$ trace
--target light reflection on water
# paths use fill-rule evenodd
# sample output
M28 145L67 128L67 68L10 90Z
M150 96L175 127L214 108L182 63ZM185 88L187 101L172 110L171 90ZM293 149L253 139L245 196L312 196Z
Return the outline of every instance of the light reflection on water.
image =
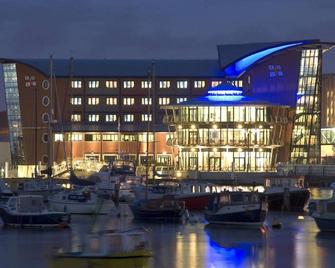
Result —
M334 251L335 245L335 234L320 234L312 218L306 215L302 221L297 219L300 214L292 213L269 213L267 220L269 224L275 216L282 222L284 228L276 230L267 227L267 231L264 235L258 229L248 229L224 228L220 226L206 225L200 216L201 222L194 224L142 223L134 222L129 218L113 218L109 216L102 216L95 226L96 230L109 229L125 229L135 227L145 227L150 230L149 237L150 245L154 252L154 256L149 263L151 267L167 268L174 267L179 268L208 267L212 268L233 267L334 267L335 257ZM86 233L91 230L95 221L94 217L73 217L73 225L71 230L16 230L6 229L0 230L0 267L25 267L44 268L48 266L48 261L52 253L59 247L70 248L71 242L80 243L84 238Z

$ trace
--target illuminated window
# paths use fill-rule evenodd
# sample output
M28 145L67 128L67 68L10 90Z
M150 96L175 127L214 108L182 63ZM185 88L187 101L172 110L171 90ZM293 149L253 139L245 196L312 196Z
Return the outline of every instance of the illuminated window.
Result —
M170 81L160 81L159 85L161 89L162 88L170 88Z
M187 98L185 97L181 97L176 99L176 103L178 104L182 102L187 101Z
M139 133L138 138L140 142L147 142L147 136L148 138L148 142L153 142L154 138L153 133L149 133L148 137L147 134L148 133Z
M152 115L150 114L142 114L141 116L141 120L144 121L152 121Z
M99 86L99 81L89 81L88 86L90 88L98 88Z
M88 117L88 121L91 122L98 122L100 118L99 114L89 114Z
M148 98L146 97L141 99L141 104L144 105L151 105L152 103L152 98Z
M114 122L118 119L117 118L116 114L109 114L105 115L105 121L108 122Z
M108 80L110 81L106 81L106 87L109 88L117 88L117 81L115 80Z
M128 134L125 134L121 135L121 141L136 141L137 139L136 140L136 135Z
M125 114L124 117L124 122L133 122L134 120L134 115L132 114Z
M102 135L103 141L118 141L118 136L120 135L116 134L104 134Z
M115 97L107 97L106 100L106 104L109 105L117 105L117 98Z
M82 81L78 80L73 80L75 81L71 81L71 87L74 88L81 88L82 86Z
M98 105L99 103L99 98L97 97L89 97L88 100L88 105Z
M177 81L177 88L187 88L188 86L188 81L182 80L184 81Z
M70 103L73 105L81 105L82 103L82 98L80 97L71 97L70 99Z
M215 87L222 83L222 81L212 81L211 84L212 87Z
M135 84L135 82L131 80L125 80L127 81L123 81L123 88L134 88Z
M81 120L81 114L71 114L71 121L74 122L80 122Z
M194 81L194 88L204 88L205 86L205 81L201 80L199 81Z
M241 80L234 80L230 81L232 85L236 86L237 87L243 87L243 81Z
M170 98L166 97L160 97L159 100L159 105L166 105L170 104Z
M134 98L123 98L123 105L134 105Z
M151 88L152 86L152 82L150 81L141 81L141 88Z
M63 141L64 139L64 135L59 133L55 133L54 137L54 141Z
M101 135L99 134L85 134L85 141L100 141L101 139Z
M83 139L83 134L79 133L70 133L72 134L67 134L67 140L76 141L82 141Z

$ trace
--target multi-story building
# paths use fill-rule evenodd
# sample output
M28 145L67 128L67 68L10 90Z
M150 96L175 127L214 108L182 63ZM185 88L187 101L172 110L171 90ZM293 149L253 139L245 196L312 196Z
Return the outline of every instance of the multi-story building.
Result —
M163 119L165 111L162 107L177 105L207 94L208 89L217 86L223 82L242 88L243 95L266 101L277 108L269 108L265 105L250 106L250 110L261 106L268 114L287 110L292 116L278 117L287 130L279 144L270 142L278 152L275 159L267 162L266 168L272 168L276 161L289 161L303 163L318 162L320 157L320 86L322 54L334 45L330 43L325 43L318 40L303 40L294 42L246 44L218 46L219 58L215 60L118 60L24 60L2 59L0 66L0 88L5 94L9 137L12 160L13 164L33 164L39 161L46 163L51 160L59 162L66 158L81 159L85 158L109 161L118 157L135 160L139 164L146 162L147 152L151 160L154 156L157 162L169 164L181 163L178 157L180 150L174 145L175 133ZM220 131L229 128L220 118ZM264 115L264 131L269 126L268 117ZM213 124L208 116L208 124Z

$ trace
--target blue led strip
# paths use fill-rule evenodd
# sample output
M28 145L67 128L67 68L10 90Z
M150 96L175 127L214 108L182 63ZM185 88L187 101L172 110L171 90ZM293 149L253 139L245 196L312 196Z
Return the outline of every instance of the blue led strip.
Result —
M261 51L248 56L243 58L242 59L235 62L228 66L224 69L225 74L231 77L237 77L241 74L249 67L254 64L261 59L274 53L291 47L298 46L303 44L303 42L296 42L298 43L293 43L274 47L267 49Z

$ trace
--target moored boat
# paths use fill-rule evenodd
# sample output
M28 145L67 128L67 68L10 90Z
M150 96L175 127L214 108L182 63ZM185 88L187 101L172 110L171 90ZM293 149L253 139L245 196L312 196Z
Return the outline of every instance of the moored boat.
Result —
M205 217L208 222L212 224L218 224L240 226L254 226L258 227L263 225L267 212L267 207L266 203L261 201L258 193L254 192L230 192L226 191L213 195L209 201L208 208L205 212Z
M185 203L177 200L172 196L167 196L160 199L154 199L140 200L135 202L130 206L135 218L139 220L152 220L173 221L181 221L187 215L187 211L185 208Z
M49 197L48 200L50 207L56 211L66 212L72 214L106 214L110 213L115 206L113 200L105 200L98 198L97 194L89 190L85 189L79 189L75 190L58 192L58 193L54 195Z
M307 205L308 201L310 197L310 191L304 185L304 176L290 176L292 177L284 176L276 176L278 177L265 178L265 189L263 194L263 198L267 201L269 210L278 210L299 211L303 211Z
M88 235L82 250L69 252L60 252L53 257L52 262L52 268L73 268L90 267L103 268L108 267L139 268L143 268L148 266L149 259L152 255L152 251L148 249L148 244L143 231L137 230L130 230L128 231L106 232Z
M58 212L47 209L43 201L43 196L35 195L21 195L17 196L10 197L6 205L0 207L0 215L5 226L18 227L63 227L67 226L70 222L70 217L68 213Z

